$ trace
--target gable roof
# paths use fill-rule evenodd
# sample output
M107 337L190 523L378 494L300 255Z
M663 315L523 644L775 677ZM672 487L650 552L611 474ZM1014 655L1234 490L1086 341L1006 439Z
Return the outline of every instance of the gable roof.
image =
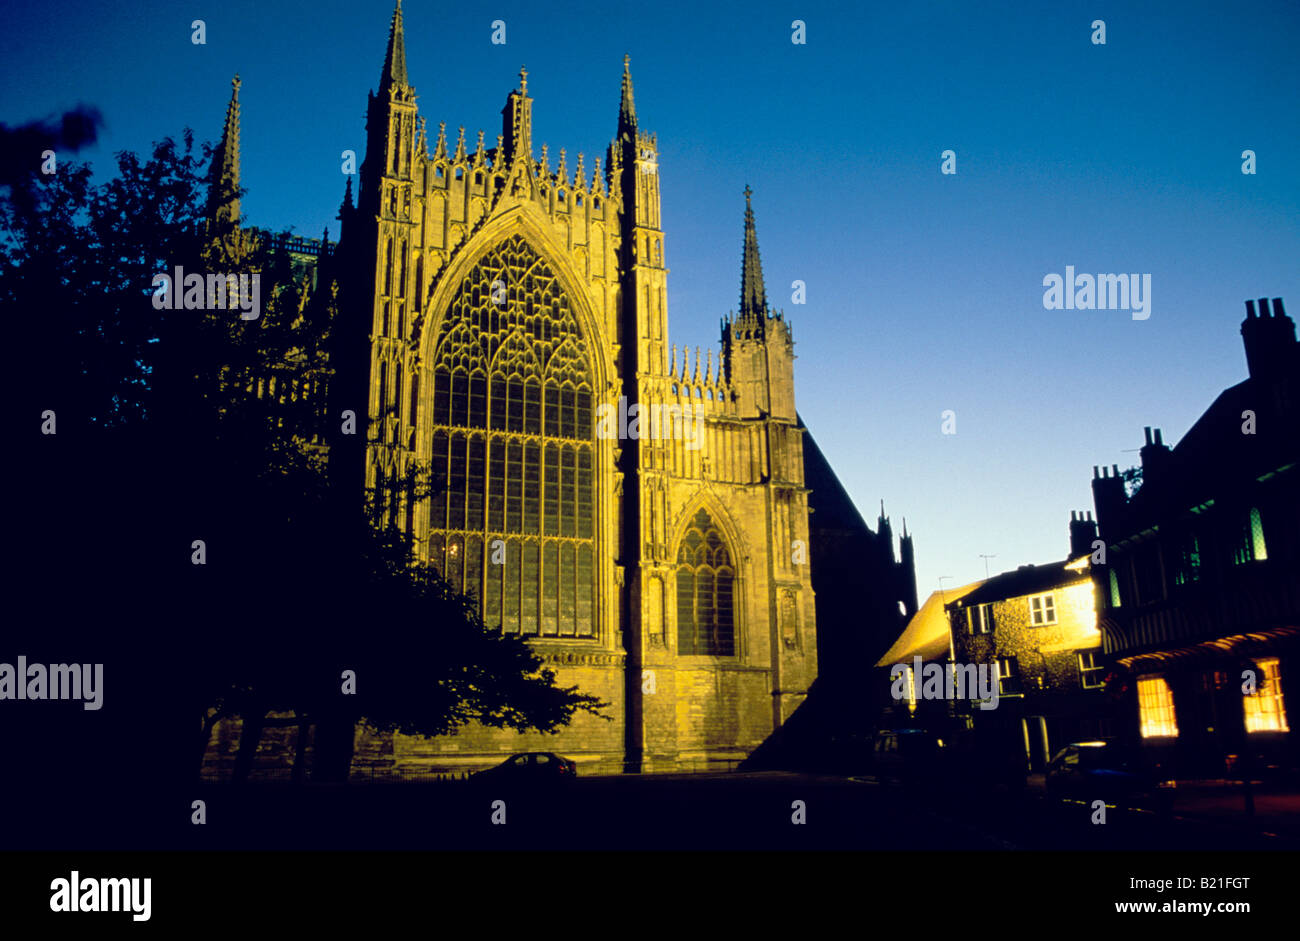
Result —
M961 587L933 592L910 620L902 633L875 666L882 667L909 662L914 656L921 656L923 661L946 657L949 650L949 628L945 610L946 604L968 596L984 583L977 581Z
M1068 560L1038 565L1028 565L994 576L980 584L978 588L961 600L968 605L995 602L1049 591L1082 581L1089 581L1089 575L1080 571L1067 569Z

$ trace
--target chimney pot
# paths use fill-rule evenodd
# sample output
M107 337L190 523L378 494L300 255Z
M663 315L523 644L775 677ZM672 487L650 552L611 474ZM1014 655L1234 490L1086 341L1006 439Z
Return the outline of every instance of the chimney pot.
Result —
M1117 478L1120 476L1119 470L1117 464L1113 464L1112 467L1113 472L1113 476Z
M1152 429L1149 425L1144 428L1145 445L1149 445L1153 443L1152 438Z
M1274 316L1280 318L1287 316L1283 307L1283 302L1281 298L1274 298L1272 304Z
M1261 316L1266 317L1271 317L1269 303L1267 298L1260 298L1258 302L1258 308Z
M1247 313L1247 318L1252 319L1256 316L1255 303L1253 300L1246 300L1245 302Z

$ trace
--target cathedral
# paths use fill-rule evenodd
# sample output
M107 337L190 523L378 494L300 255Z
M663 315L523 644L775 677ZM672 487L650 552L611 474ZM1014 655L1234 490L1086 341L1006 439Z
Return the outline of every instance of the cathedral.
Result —
M462 773L522 751L554 751L578 762L580 773L731 768L769 738L804 702L817 678L820 638L814 570L828 532L857 558L835 558L837 577L855 578L880 596L833 629L890 637L916 607L910 536L896 561L885 515L878 536L864 525L795 412L792 329L766 298L751 191L744 189L739 309L721 319L721 353L691 356L668 342L666 240L661 224L657 136L637 116L629 60L625 56L614 138L598 157L535 146L526 69L504 101L501 132L488 147L480 130L472 147L440 126L431 144L407 70L401 5L394 11L378 90L369 94L365 153L355 188L348 177L338 244L326 255L339 295L331 415L350 408L366 418L364 434L334 441L329 454L331 475L384 497L382 512L412 533L421 552L456 589L476 600L486 626L524 637L565 686L610 702L609 722L581 713L557 736L475 727L432 740L357 730L356 764L400 774ZM395 484L413 468L429 468L439 485L431 499L406 499ZM238 168L237 101L218 155ZM806 467L829 482L820 495L810 490ZM669 421L640 424L627 418L654 413Z

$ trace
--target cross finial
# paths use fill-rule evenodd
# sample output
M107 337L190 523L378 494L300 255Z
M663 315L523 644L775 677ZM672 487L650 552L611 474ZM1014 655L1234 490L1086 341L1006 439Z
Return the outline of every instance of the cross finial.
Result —
M752 190L748 184L747 184L744 191L744 194L747 201L747 205L749 204L752 194Z
M527 77L528 73L526 67L521 66L520 75L521 88L520 89L521 94L527 94Z

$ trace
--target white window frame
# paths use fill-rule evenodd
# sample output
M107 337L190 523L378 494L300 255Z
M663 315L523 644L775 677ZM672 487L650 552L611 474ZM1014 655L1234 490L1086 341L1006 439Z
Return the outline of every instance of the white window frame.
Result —
M1020 679L1018 659L1012 656L996 658L996 662L998 674L998 688L1000 697L1016 696L1023 695L1023 693L1005 693L1003 687L1003 682L1013 678ZM1013 662L1016 668L1014 672L1010 669Z
M1089 682L1090 677L1104 673L1104 665L1097 664L1096 660L1097 650L1077 651L1078 665L1082 689L1100 689L1104 684L1104 675L1095 682ZM1086 656L1091 665L1085 662Z
M1058 621L1054 593L1050 592L1031 596L1029 599L1030 624L1034 627L1056 625Z

